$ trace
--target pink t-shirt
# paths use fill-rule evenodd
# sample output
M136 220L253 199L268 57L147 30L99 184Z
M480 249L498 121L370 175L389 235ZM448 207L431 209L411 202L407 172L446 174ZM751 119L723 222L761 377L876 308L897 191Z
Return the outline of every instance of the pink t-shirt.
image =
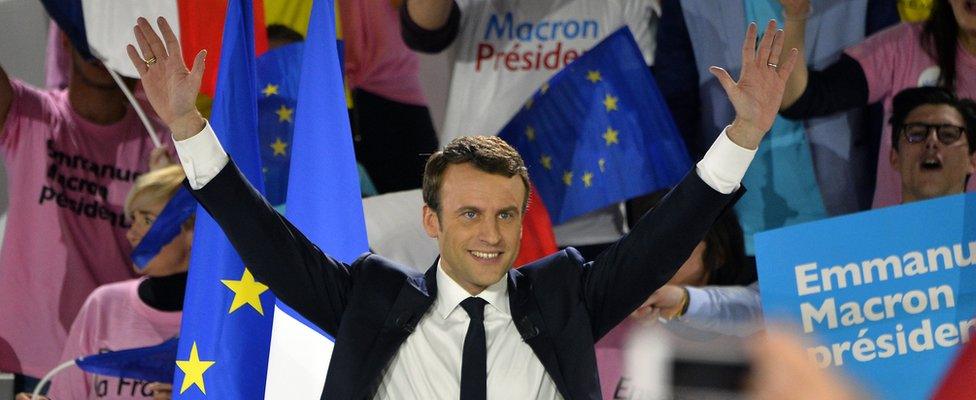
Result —
M143 279L135 279L101 286L88 297L72 326L61 357L62 361L103 352L120 350L157 345L178 335L182 312L164 312L151 308L138 297L138 286ZM140 380L124 379L89 374L78 368L72 367L55 376L48 395L53 400L112 399L152 398L152 394L145 388L150 382Z
M121 121L110 125L96 125L82 118L69 105L67 92L63 90L42 91L12 80L14 99L0 135L0 152L6 167L9 198L9 213L0 261L0 370L41 377L57 364L67 332L84 300L99 285L134 278L128 257L132 248L124 237L129 224L124 218L123 202L136 177L147 169L148 158L153 145L134 111L130 108Z
M350 88L358 88L391 100L408 104L426 106L426 102L419 79L419 62L416 54L407 48L400 35L400 23L397 10L389 0L340 0L339 5L345 51L345 69L346 79Z
M875 34L860 44L846 50L846 53L859 62L865 74L868 85L870 103L883 101L885 113L884 129L879 152L877 180L873 208L901 204L901 181L898 172L893 169L889 161L891 149L891 128L888 122L891 116L892 101L895 95L903 89L922 86L934 86L938 80L939 69L935 60L921 47L920 36L922 29L921 24L902 23ZM976 57L960 47L958 53L956 83L957 96L976 99ZM970 179L967 191L976 191L976 179Z
M626 345L630 332L638 322L628 317L597 342L595 347L602 398L606 400L625 398L626 386L624 371L624 355Z

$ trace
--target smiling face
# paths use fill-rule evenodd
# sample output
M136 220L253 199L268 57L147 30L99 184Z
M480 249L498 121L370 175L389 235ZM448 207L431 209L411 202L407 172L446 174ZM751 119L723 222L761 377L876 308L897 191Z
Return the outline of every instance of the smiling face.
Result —
M925 140L919 143L909 143L902 131L892 133L899 135L897 148L892 150L890 160L892 166L901 173L903 203L934 198L947 195L962 193L965 187L966 176L976 172L976 154L970 154L967 135L963 134L959 140L947 145L939 141L935 134L929 133ZM920 123L924 124L966 126L963 118L959 112L951 106L942 104L924 104L913 109L905 119L904 124Z
M503 278L513 264L519 249L523 216L522 209L527 194L524 183L518 175L507 177L482 171L470 163L450 164L441 178L439 211L425 205L423 221L425 230L430 237L437 239L441 256L440 265L444 272L473 296Z

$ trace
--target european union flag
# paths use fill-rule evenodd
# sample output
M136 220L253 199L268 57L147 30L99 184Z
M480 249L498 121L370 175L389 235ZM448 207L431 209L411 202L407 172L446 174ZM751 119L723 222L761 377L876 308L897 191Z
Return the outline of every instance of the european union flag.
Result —
M612 34L554 76L532 96L499 135L516 148L525 160L531 177L550 213L554 224L560 224L572 218L617 202L673 186L686 174L692 163L663 99L628 28L624 27Z
M265 195L270 204L277 206L284 204L288 181L290 156L292 152L292 138L295 125L295 113L300 79L302 55L305 44L300 42L285 45L268 51L257 59L257 71L259 140L265 187Z
M343 87L342 70L337 51L334 7L332 1L316 0L313 4L303 57L292 151L289 184L287 191L286 216L307 238L332 257L350 264L359 254L369 251L360 195L360 182L353 148ZM271 357L268 368L266 398L319 398L325 379L325 368L331 355L331 339L321 330L279 301L275 317L275 329L271 342ZM278 330L278 325L300 326L297 330ZM289 322L291 318L305 327Z
M197 213L195 230L174 381L174 396L183 399L250 399L263 397L273 313L268 312L275 301L267 287L255 281L219 227L204 209L200 208ZM247 178L258 190L262 190L261 167L258 143L256 77L252 2L248 0L230 0L227 10L211 123L223 146Z

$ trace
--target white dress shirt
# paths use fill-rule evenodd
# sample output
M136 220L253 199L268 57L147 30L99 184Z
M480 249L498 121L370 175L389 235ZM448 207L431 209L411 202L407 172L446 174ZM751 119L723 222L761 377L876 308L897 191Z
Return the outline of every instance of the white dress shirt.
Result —
M688 308L683 316L668 322L670 324L682 324L690 328L702 331L735 336L748 337L762 330L763 316L761 306L758 282L745 286L721 286L687 287L689 299Z
M470 317L458 306L469 294L439 268L437 272L437 296L432 306L420 320L416 329L401 346L385 371L375 399L458 399L460 391L460 379L463 344ZM504 278L476 296L487 301L484 321L487 344L487 399L561 399L553 381L531 349L522 339L514 324L510 311L507 292L509 282ZM723 131L704 157L697 165L696 171L703 181L717 191L727 194L737 189L756 151L735 145ZM206 185L227 163L229 159L208 123L200 133L183 141L173 141L191 187L196 190Z

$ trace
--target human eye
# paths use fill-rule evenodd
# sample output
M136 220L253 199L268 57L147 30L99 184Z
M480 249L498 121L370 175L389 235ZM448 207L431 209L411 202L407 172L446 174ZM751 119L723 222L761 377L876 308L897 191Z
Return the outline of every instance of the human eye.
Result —
M463 218L468 220L472 220L476 218L478 214L475 211L471 210L467 210L462 213Z
M502 211L498 216L499 219L504 220L509 220L513 218L514 218L514 213L510 211Z
M916 124L910 124L905 126L904 133L909 143L918 143L923 141L927 138L929 130L928 126Z
M962 134L962 128L957 126L951 125L943 125L939 127L938 134L940 140L945 144L951 144L958 140Z

